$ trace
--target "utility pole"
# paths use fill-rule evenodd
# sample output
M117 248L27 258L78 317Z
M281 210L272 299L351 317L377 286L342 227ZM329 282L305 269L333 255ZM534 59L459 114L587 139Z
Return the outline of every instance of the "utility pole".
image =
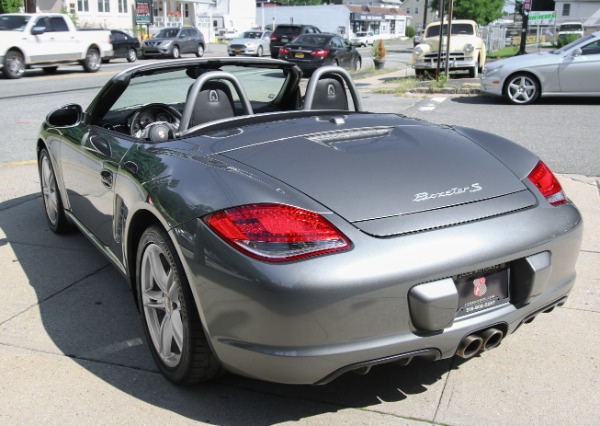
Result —
M25 0L25 12L28 13L36 13L37 9L36 11L37 7L36 0Z
M424 9L424 14L423 18L422 31L424 31L426 27L427 23L428 4L428 0L425 0Z
M445 5L445 0L441 0L441 16L438 47L438 52L436 68L436 81L439 81L441 55L441 53L443 37L444 21Z
M520 44L520 48L517 55L521 55L526 54L526 44L528 32L528 16L531 9L531 0L524 0L523 5L522 14L523 12L522 20L521 39Z

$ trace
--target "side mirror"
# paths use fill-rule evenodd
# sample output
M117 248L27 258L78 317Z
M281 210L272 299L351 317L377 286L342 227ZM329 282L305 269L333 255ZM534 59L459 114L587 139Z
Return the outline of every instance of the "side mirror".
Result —
M54 127L72 127L78 125L81 121L83 117L83 110L81 106L76 104L68 104L53 111L48 114L45 121L49 126Z
M571 52L570 56L575 57L581 56L582 54L582 49L578 48L576 48Z
M34 26L31 30L31 34L34 35L38 35L42 34L46 31L46 27L42 26Z

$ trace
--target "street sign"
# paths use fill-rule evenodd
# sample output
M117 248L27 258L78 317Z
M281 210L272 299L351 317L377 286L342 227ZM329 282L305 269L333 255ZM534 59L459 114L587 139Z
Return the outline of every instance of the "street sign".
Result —
M151 25L153 22L153 13L152 4L151 0L137 0L136 3L135 20L137 25Z
M529 13L529 18L530 24L535 25L554 25L556 18L556 11L533 11Z

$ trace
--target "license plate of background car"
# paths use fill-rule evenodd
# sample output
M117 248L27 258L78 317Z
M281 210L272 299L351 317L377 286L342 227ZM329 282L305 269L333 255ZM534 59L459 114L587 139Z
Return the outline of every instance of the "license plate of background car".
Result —
M295 53L295 58L302 59L304 58L304 53Z
M494 267L466 274L462 274L454 278L459 296L459 306L456 316L458 317L491 308L509 302L509 269L505 263Z

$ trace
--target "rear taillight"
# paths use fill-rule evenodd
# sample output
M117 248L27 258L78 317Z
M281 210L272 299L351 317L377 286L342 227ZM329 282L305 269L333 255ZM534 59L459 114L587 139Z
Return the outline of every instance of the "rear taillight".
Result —
M238 250L254 258L271 262L281 262L295 260L348 249L351 243L341 232L320 214L291 206L276 204L251 204L223 210L205 216L203 220L209 227L228 243Z
M540 191L550 204L554 206L566 203L567 201L566 196L559 182L549 168L541 161L540 161L529 175L528 178Z
M315 57L325 57L329 54L329 50L323 49L319 49L311 52L311 55Z
M271 35L270 39L273 40L277 40L277 35Z
M286 55L288 55L290 53L289 49L285 48L286 47L281 47L279 51L279 54Z

